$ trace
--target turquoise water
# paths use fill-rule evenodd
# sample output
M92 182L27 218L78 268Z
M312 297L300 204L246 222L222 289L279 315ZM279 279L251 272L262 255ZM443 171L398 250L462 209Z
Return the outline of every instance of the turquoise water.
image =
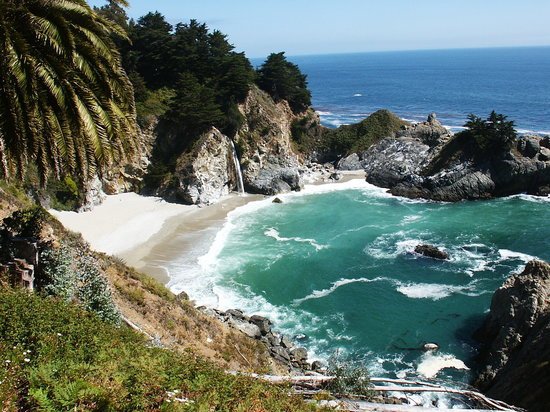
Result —
M509 274L519 270L533 257L550 260L549 233L546 225L550 218L550 202L546 199L523 196L487 201L450 204L416 201L389 196L382 190L357 180L348 184L314 187L301 194L283 195L283 204L273 204L270 199L252 203L230 214L228 221L207 254L199 259L202 275L193 285L174 276L172 287L190 290L193 298L225 308L240 307L251 313L261 313L275 320L275 328L291 336L302 333L308 337L304 344L318 356L326 358L336 350L365 362L374 375L409 377L417 376L446 359L458 359L471 367L476 348L470 337L489 307L492 294ZM415 255L412 250L419 243L430 243L447 250L451 257L450 261L439 261ZM444 369L436 377L467 381L468 370ZM417 349L427 341L440 344L440 351L429 355ZM216 302L207 300L216 295Z

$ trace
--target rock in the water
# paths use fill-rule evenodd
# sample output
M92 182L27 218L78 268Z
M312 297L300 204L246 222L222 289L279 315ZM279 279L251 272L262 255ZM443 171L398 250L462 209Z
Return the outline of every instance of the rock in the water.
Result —
M425 343L422 348L425 351L435 351L439 349L439 345L438 345L434 343Z
M266 335L267 333L271 332L271 327L272 323L269 319L262 316L256 315L254 315L250 317L250 322L258 327L262 335Z
M275 197L272 202L272 203L276 203L279 204L283 203L282 199L278 198L280 197Z
M416 246L414 250L415 252L424 256L429 257L436 259L445 260L449 259L449 256L447 252L443 251L436 247L432 245L426 244L422 244Z
M475 384L489 396L534 411L547 411L550 404L550 334L550 264L539 261L531 261L526 266L523 272L509 277L493 296L490 312L481 329L475 335L484 345L479 361L483 366Z

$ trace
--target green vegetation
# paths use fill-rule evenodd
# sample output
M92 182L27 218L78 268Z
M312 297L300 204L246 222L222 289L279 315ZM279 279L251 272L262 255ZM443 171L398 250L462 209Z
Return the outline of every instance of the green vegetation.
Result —
M115 327L70 303L2 288L0 292L0 359L3 365L0 369L0 403L3 411L31 410L42 411L211 411L309 411L315 409L299 398L288 394L288 390L247 378L228 375L210 363L202 360L190 353L177 353L171 350L151 347L141 336L128 329Z
M368 370L363 366L361 362L346 361L341 358L337 352L329 358L327 373L335 378L326 386L330 392L336 395L343 396L359 397L368 399L374 396Z
M258 86L272 96L275 101L283 100L287 100L291 108L294 113L300 113L306 110L311 104L311 95L307 87L307 76L302 74L298 66L288 61L283 52L271 54L257 71L258 75Z
M59 178L66 175L77 176L84 180L101 171L106 165L132 151L135 131L134 103L132 86L121 65L121 58L111 37L115 32L119 36L125 36L123 30L117 25L94 12L84 0L21 0L0 2L0 30L3 34L0 46L0 151L1 173L6 177L17 175L22 178L29 163L36 165L42 185L52 176Z
M491 151L500 152L506 151L511 148L517 137L517 133L514 127L514 121L507 121L507 116L492 111L485 120L473 114L468 115L468 122L464 125L468 129L460 133L460 138L469 140L475 144L477 148L483 153L493 152Z
M292 136L299 149L306 152L314 150L320 153L324 156L323 161L333 161L340 157L348 155L352 153L359 153L365 151L372 145L376 143L385 137L392 136L407 123L399 118L388 110L379 110L368 117L359 123L350 125L345 125L335 129L330 129L321 127L309 117L304 117L294 122L292 126Z

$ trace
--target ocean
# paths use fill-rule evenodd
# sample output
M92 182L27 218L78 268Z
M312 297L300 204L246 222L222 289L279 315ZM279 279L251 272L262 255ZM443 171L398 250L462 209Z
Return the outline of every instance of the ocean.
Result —
M250 203L231 212L221 230L214 234L211 242L170 262L166 268L172 277L169 286L176 291L184 290L198 303L225 309L236 308L270 317L276 330L291 337L306 335L298 343L307 347L313 358L327 359L336 353L367 365L372 375L405 378L434 378L441 382L467 383L473 375L477 347L471 336L488 312L492 295L508 275L519 272L530 259L550 260L549 233L545 223L550 221L550 199L523 195L485 201L446 203L396 198L360 179L345 183L310 186L303 192L281 195L282 204L273 204L270 198ZM405 118L420 120L434 110L445 125L460 127L468 113L486 114L493 109L509 115L523 130L549 131L550 76L546 72L550 62L550 48L526 49L386 53L292 58L309 76L314 105L322 113L323 123L335 125L355 121L380 108L388 108ZM430 243L450 253L449 261L433 260L413 253L418 243ZM440 348L436 353L419 350L424 343L437 343Z
M455 131L460 130L471 112L484 118L493 110L506 115L515 122L518 130L523 133L539 133L550 134L550 47L534 47L530 48L508 48L387 52L289 57L308 77L314 108L320 113L323 124L329 127L358 122L378 109L389 109L402 118L413 121L424 121L429 113L435 112L441 122ZM252 60L255 66L261 64L261 60Z

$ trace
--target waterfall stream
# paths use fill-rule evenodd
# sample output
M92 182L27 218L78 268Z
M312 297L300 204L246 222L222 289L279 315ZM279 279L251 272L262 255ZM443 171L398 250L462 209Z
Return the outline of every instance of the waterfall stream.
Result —
M233 160L237 178L237 186L238 192L239 194L243 194L245 193L244 189L244 185L242 173L240 164L235 146L233 141L231 140L230 140L232 148Z

